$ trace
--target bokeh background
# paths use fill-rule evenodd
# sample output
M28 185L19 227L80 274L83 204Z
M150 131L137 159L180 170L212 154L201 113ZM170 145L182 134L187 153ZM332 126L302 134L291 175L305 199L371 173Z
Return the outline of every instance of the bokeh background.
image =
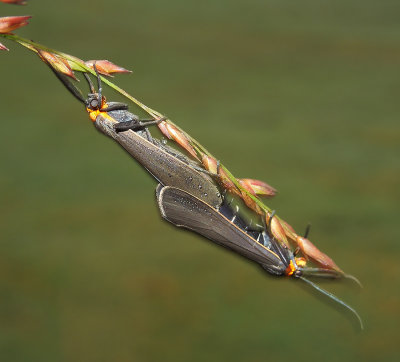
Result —
M30 25L17 33L84 59L108 59L135 71L130 75L120 75L114 80L124 89L174 120L224 162L236 176L262 179L279 189L279 196L267 203L301 232L309 221L313 226L310 238L347 272L356 275L364 285L362 291L350 283L320 282L357 309L365 321L365 331L359 334L353 318L294 281L269 277L261 269L189 232L180 231L160 219L154 196L155 182L115 144L94 130L82 106L70 96L49 70L33 54L7 41L10 51L0 54L0 95L1 117L0 148L0 357L1 361L281 361L294 360L355 361L398 360L400 311L399 222L400 127L399 122L400 2L387 0L311 0L295 1L275 0L133 1L129 0L63 1L31 1L27 7L0 5L1 15L34 15ZM109 99L120 99L111 89L106 90Z

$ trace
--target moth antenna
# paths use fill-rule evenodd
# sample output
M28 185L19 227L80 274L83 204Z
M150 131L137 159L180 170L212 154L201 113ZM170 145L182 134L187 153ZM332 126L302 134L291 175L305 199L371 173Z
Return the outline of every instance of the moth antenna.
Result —
M102 84L101 80L100 75L96 66L96 60L93 65L93 70L94 68L97 77L98 89L98 101L101 108L102 105Z
M320 287L316 284L305 278L301 276L298 278L302 280L305 282L310 285L315 289L329 298L333 300L347 309L353 313L357 318L359 322L361 330L363 330L364 326L361 318L354 308L353 308L337 297L336 296Z
M89 85L90 91L92 94L96 93L96 91L92 82L88 74L87 73L83 73L83 74Z
M266 223L266 213L265 210L262 218L261 216L262 225L263 229L263 233L264 232L268 231L268 227Z
M310 231L311 229L311 225L312 224L308 223L305 230L304 237L305 238L307 239Z
M353 281L361 288L363 288L363 286L361 282L354 276L349 274L344 274L343 277L349 279Z

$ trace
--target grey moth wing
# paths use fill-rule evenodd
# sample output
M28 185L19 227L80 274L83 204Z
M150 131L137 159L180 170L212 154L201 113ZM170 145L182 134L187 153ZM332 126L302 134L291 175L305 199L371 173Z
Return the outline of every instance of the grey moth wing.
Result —
M216 243L234 251L241 255L258 263L265 268L272 267L278 269L284 268L284 265L277 254L266 248L220 213L216 209L192 195L182 190L173 187L158 185L156 193L158 204L163 218L175 225L179 227L185 228L196 232Z

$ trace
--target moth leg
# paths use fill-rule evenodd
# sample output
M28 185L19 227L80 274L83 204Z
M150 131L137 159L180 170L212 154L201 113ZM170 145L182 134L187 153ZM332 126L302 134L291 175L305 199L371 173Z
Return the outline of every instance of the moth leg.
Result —
M143 120L139 120L138 124L140 129L141 126L142 128L154 125L158 125L161 122L167 119L165 118L161 118L159 119Z
M257 240L256 238L253 244L253 247L258 243L262 245L265 243L261 242L261 239L262 233L259 233L258 238L257 236Z
M240 215L240 209L238 205L233 205L233 208L231 204L232 201L228 202L230 203L226 203L226 205L230 210L232 214L232 217L228 217L228 218L232 224L234 224L249 235L253 237L255 239L253 246L256 245L257 242L261 244L260 241L261 235L259 232L259 229L256 228L257 224L253 226L253 222L252 220L250 225L249 225L244 221ZM257 239L251 234L253 233L259 233Z
M130 119L132 120L121 122L119 122L113 125L114 129L117 133L126 131L130 129L135 130L135 126L137 129L138 123L139 122L135 119Z
M233 223L235 223L236 219L238 218L239 208L237 205L233 205L235 206L235 209L231 208L233 215L232 219L230 221Z
M149 128L144 128L144 132L146 136L145 138L150 142L152 142L153 139L151 135L149 130L147 129Z
M107 107L100 109L101 112L106 112L118 110L128 110L128 105L124 103L118 102L112 102L113 104L107 106Z
M259 224L256 220L250 219L250 222L247 224L246 224L244 229L247 231L254 231L259 232L260 230L263 231L264 229L263 225Z
M141 130L148 127L148 126L157 125L164 120L166 118L162 118L157 120L154 119L150 120L139 120L132 118L132 119L127 121L121 122L114 124L114 129L117 133L122 132L129 130L138 131L136 130Z
M273 210L271 211L270 220L272 220L272 219L275 215L276 214L276 210ZM269 222L271 223L271 221Z

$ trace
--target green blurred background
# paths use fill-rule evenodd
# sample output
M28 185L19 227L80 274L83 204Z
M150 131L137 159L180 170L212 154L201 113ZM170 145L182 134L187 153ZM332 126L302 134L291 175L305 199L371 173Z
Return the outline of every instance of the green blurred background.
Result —
M365 321L365 332L359 333L352 317L316 296L298 282L268 277L260 268L217 247L190 233L179 230L161 220L154 198L155 182L115 144L94 130L82 106L70 96L54 76L33 54L7 41L10 52L0 54L1 93L0 182L0 361L284 361L291 360L394 361L399 355L400 292L399 287L399 220L400 129L399 122L400 3L396 1L316 0L294 1L277 0L133 1L129 0L60 2L31 0L26 8L0 4L1 15L34 15L30 25L17 33L83 59L108 59L134 71L132 75L119 75L115 80L121 87L175 121L223 161L236 176L263 179L280 190L277 198L267 203L300 232L309 221L313 224L311 239L347 272L356 275L365 286L361 291L350 283L320 282L357 309ZM109 99L120 99L112 90L106 89Z

